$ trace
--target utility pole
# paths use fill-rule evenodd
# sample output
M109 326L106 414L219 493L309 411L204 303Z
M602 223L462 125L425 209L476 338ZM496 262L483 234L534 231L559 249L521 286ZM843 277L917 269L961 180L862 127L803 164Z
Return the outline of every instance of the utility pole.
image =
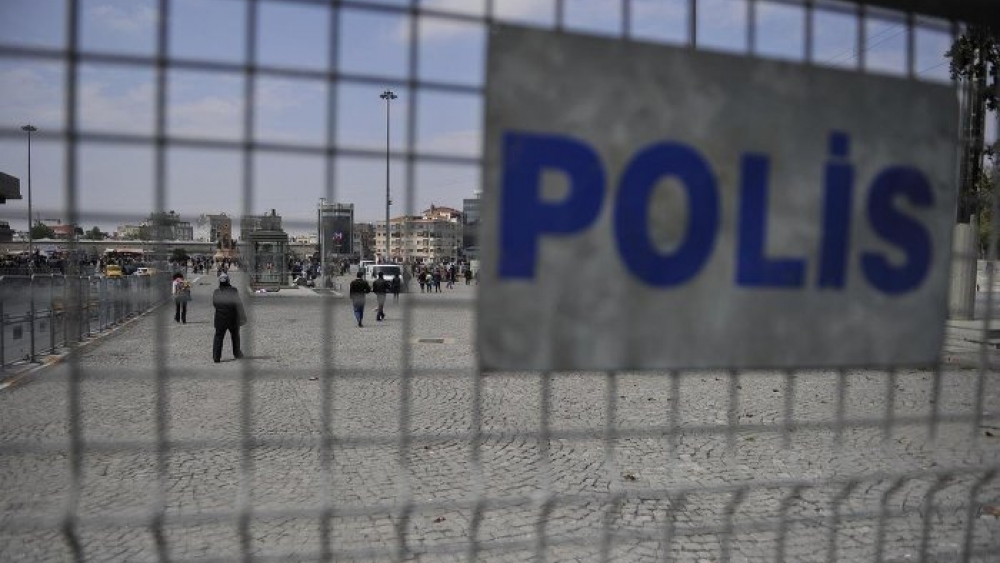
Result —
M398 97L391 90L386 90L379 96L386 101L386 191L385 230L385 260L389 262L390 252L390 207L391 203L390 194L390 164L389 160L390 140L390 102Z
M28 134L28 140L27 144L28 152L28 238L29 260L29 268L33 270L34 262L33 239L32 232L32 186L31 163L31 134L37 131L37 128L30 124L22 126L22 130Z

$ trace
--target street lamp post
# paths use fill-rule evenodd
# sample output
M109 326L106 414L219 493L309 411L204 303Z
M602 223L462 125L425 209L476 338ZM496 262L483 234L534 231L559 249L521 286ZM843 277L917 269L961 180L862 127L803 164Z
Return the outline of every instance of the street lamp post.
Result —
M33 268L34 262L32 228L32 186L31 163L31 134L37 131L37 128L30 124L22 126L22 130L28 134L28 239L29 261L29 268Z
M390 250L390 207L391 203L390 194L390 165L389 160L390 138L390 101L398 97L391 90L386 90L379 96L386 101L386 210L385 221L386 219L385 232L386 239L385 244L385 260L389 262Z
M321 279L325 286L328 274L327 271L327 250L326 245L324 213L326 205L326 198L320 198L319 210L318 214L320 251L320 265Z

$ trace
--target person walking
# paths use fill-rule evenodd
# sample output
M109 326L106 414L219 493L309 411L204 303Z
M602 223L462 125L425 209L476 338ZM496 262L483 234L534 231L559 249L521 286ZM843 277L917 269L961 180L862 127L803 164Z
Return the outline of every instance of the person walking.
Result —
M358 270L356 279L351 282L349 288L349 293L358 327L363 327L363 320L365 301L367 293L371 292L371 287L368 282L364 279L364 271Z
M472 277L472 272L471 268L467 267L464 270L465 285L471 285Z
M390 283L390 289L393 294L394 298L394 303L398 303L399 296L400 290L401 292L402 280L401 282L402 277L401 275L397 275L393 277Z
M186 324L187 303L191 300L191 288L189 283L184 280L184 276L182 272L177 272L173 275L172 288L172 294L175 304L175 322Z
M237 289L231 285L228 273L222 273L218 276L219 286L213 293L213 304L215 308L214 324L215 328L215 334L213 342L213 361L218 364L221 360L222 351L226 330L230 333L234 358L238 359L243 357L240 342L240 327L246 323L247 319L245 311Z
M384 279L384 275L381 271L377 273L377 278L372 285L372 290L375 294L377 302L377 312L376 321L382 321L385 317L384 308L388 292L390 291L390 282Z

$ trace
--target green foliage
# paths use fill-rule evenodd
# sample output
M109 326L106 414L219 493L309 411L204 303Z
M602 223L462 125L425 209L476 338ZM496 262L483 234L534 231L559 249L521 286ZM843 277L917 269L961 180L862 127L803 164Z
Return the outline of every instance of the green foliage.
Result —
M998 106L997 88L997 74L1000 67L1000 27L993 23L970 25L953 43L946 55L950 60L951 78L963 80L967 97L963 106L962 127L969 127L962 162L956 220L963 223L972 215L980 219L981 229L988 229L988 218L983 218L983 213L991 213L992 201L992 190L983 191L983 184L989 184L983 164L996 157L997 145L985 143L986 120L992 118L989 110L996 111Z
M157 212L151 213L148 222L150 225L161 226L173 226L180 223L180 216L173 211L168 212L170 213L162 212Z
M994 173L988 170L979 180L976 184L974 193L978 201L979 209L977 217L978 223L979 250L982 256L988 256L990 245L993 228L992 221L994 207L997 201L997 192L996 187L993 182Z
M964 34L957 38L945 55L950 59L950 69L952 78L961 78L972 81L986 79L986 86L981 93L987 107L991 110L997 109L998 100L996 93L997 68L1000 64L1000 28L985 24L969 26Z
M190 257L184 248L174 248L171 257L171 261L176 262L184 262L188 261Z
M104 240L104 234L98 226L94 226L94 227L85 233L85 238L91 240Z
M50 239L54 238L55 234L54 230L48 226L43 224L40 222L36 222L36 224L30 228L31 236L32 240L45 239Z

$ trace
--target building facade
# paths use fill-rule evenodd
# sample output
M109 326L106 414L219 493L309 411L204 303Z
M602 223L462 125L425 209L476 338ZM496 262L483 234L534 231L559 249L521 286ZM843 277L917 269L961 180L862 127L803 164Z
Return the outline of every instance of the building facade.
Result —
M125 240L194 241L194 227L190 222L182 221L180 216L173 211L166 213L151 213L147 219L138 224L118 225L114 238Z
M333 261L354 256L354 204L328 203L321 198L317 211L318 237L323 264L332 263Z
M433 206L418 216L404 216L390 219L389 238L390 262L411 262L434 263L455 261L463 257L462 226L462 213L452 208L440 206ZM375 254L382 258L385 253L385 221L375 223Z
M241 218L240 224L241 238L246 238L249 233L259 231L283 231L282 224L282 217L276 213L276 210L272 209L270 214L260 215L246 215Z
M194 240L205 242L214 242L223 241L228 243L232 241L232 220L224 213L219 214L206 214L200 215L193 225L193 232Z
M141 236L142 226L141 224L126 224L122 225L118 225L115 232L114 237L115 239L124 240L139 240Z
M375 226L371 223L354 223L354 230L355 235L353 243L354 254L361 259L373 259L375 246Z
M464 256L469 259L478 259L479 255L479 235L480 209L480 200L481 192L477 190L474 198L468 199L463 199L463 222L462 243Z

